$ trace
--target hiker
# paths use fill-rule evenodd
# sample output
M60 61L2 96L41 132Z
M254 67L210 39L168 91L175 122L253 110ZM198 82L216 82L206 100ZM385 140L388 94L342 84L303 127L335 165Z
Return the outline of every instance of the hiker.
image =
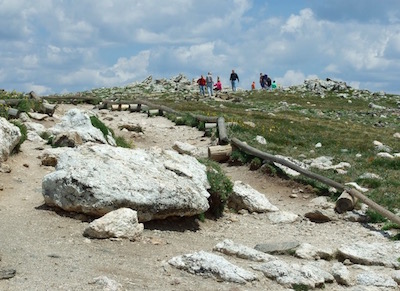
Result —
M222 84L220 80L220 77L217 77L217 81L214 86L215 87L214 90L216 91L220 91L218 92L222 91Z
M206 79L206 82L208 94L209 97L213 96L213 85L214 85L212 76L211 72L208 72Z
M271 87L272 89L276 89L277 87L277 83L276 85L275 79L272 83Z
M263 73L260 73L260 77L259 82L262 90L263 88L264 90L265 84L264 77Z
M200 94L204 96L205 94L205 90L206 80L203 76L202 74L201 77L197 80L198 86L199 84Z
M230 76L230 79L232 87L232 91L234 91L235 93L236 89L236 81L239 82L239 78L237 74L233 69L232 72Z
M270 77L266 75L266 87L267 89L271 89L272 82Z
M251 89L254 90L256 89L256 85L254 80L251 85Z

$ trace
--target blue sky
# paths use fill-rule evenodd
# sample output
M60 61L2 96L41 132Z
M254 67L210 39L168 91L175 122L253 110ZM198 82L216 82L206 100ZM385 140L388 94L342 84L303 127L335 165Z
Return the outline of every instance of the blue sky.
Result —
M123 86L136 81L141 81L151 74L155 78L170 78L183 72L190 80L210 71L216 76L220 76L224 86L228 84L230 70L235 69L240 78L239 88L249 89L253 80L258 84L259 72L266 73L283 86L298 85L308 78L332 79L344 81L355 88L400 94L400 0L373 1L367 0L274 0L204 0L200 1L184 0L78 0L34 0L0 0L0 88L9 91L14 90L24 92L34 91L41 95L89 90L93 88Z

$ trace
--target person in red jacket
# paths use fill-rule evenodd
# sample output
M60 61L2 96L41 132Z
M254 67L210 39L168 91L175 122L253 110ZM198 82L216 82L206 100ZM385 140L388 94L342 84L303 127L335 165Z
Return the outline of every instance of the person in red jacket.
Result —
M200 94L204 96L205 94L205 90L206 80L202 74L201 76L197 81L197 82L199 86Z
M219 77L217 77L217 81L214 85L215 88L213 89L216 91L221 91L222 89L222 84Z

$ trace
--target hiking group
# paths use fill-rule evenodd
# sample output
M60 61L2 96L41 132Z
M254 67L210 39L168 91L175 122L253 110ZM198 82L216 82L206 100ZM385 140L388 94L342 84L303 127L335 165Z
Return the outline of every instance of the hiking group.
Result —
M260 73L260 78L259 82L260 82L261 89L267 89L265 90L276 89L277 87L277 85L275 81L276 80L272 81L271 78L266 74Z
M213 96L214 91L222 91L222 84L219 77L217 77L217 82L214 84L213 78L211 72L208 72L206 78L202 75L197 81L201 95L205 96L207 87L207 92L209 97ZM273 81L271 79L267 74L260 73L260 78L259 82L260 82L261 89L273 89L277 88L277 84ZM237 88L237 84L239 81L239 77L233 69L230 75L230 80L232 91L236 92ZM255 90L256 88L254 80L251 86L251 90Z

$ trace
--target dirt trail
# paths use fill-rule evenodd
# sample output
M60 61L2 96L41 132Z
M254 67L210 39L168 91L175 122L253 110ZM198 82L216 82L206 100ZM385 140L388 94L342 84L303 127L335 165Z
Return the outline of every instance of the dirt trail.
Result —
M134 242L123 240L92 240L85 238L82 234L89 221L85 216L65 213L45 207L41 190L41 182L44 175L53 171L52 167L42 166L38 156L48 145L26 141L22 146L20 153L10 157L7 163L13 168L11 173L0 173L0 185L3 189L0 193L0 269L11 268L16 270L16 276L7 280L0 280L0 290L113 290L111 285L106 287L95 280L99 277L104 276L117 282L121 290L287 290L275 282L265 278L260 273L260 280L246 285L218 282L213 279L193 275L170 267L166 261L175 256L202 250L209 251L219 242L227 238L251 247L266 241L285 241L296 240L323 247L334 247L346 242L353 242L359 239L373 241L378 239L372 232L357 224L340 221L326 224L314 224L304 220L285 225L274 225L269 222L266 214L246 214L227 213L219 221L207 220L201 223L196 219L170 219L163 221L146 223L142 241ZM170 149L175 141L187 142L203 149L205 153L211 141L195 129L183 126L176 126L167 119L160 117L149 118L143 114L123 112L106 112L98 114L107 125L115 129L117 134L123 134L128 138L132 138L136 147L145 147L156 146ZM230 167L222 165L226 172L233 180L241 180L266 195L271 202L280 208L301 215L311 208L309 201L314 195L306 191L294 199L289 197L293 190L298 190L298 185L256 172L251 172L245 167ZM141 125L145 131L143 135L118 130L118 126L127 122ZM52 126L72 106L62 105L57 110L55 117L41 123L48 127ZM252 265L240 259L229 258L230 261L242 266ZM324 290L345 290L335 284L328 284ZM89 105L80 107L90 109ZM298 260L291 257L286 260Z

